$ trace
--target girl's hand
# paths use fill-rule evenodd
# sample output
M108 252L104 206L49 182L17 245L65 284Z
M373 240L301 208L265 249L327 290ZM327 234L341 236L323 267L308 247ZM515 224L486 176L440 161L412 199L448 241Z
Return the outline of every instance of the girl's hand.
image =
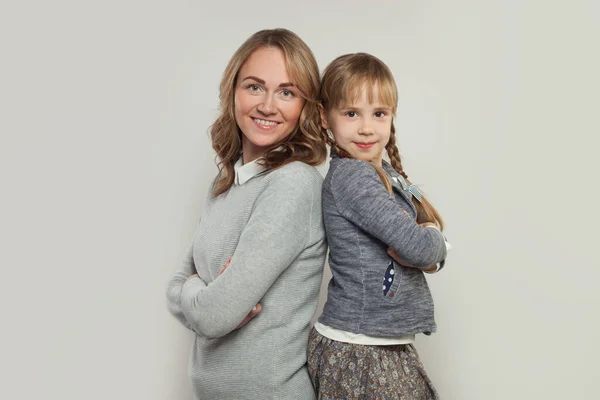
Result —
M436 264L425 267L416 267L401 259L401 258L393 248L388 248L387 252L389 256L393 258L398 264L405 267L416 268L421 270L425 272L432 272L436 271L437 267Z
M439 231L439 229L438 225L432 222L426 222L419 224L420 226L425 227L431 226L438 229Z
M257 315L259 314L263 307L259 304L257 304L243 320L235 329L239 329L245 325ZM229 257L224 265L219 272L217 276L220 276L227 268L230 264L232 257Z

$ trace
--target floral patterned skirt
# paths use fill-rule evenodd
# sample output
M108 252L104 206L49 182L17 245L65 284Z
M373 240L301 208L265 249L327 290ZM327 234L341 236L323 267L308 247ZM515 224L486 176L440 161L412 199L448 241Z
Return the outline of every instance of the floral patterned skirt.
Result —
M309 338L308 349L308 370L319 400L345 400L356 399L365 400L369 399L386 400L438 400L439 397L431 381L428 377L413 345L371 346L340 342L326 338L312 328Z

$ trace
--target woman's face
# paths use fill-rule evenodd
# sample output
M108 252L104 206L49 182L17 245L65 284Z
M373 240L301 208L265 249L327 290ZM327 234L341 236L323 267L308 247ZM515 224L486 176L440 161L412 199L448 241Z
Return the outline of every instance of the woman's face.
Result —
M242 139L243 162L247 163L261 157L269 147L283 140L295 131L305 102L295 85L289 78L286 66L284 54L278 48L266 47L254 51L240 69L235 90L235 115L236 121L243 134Z

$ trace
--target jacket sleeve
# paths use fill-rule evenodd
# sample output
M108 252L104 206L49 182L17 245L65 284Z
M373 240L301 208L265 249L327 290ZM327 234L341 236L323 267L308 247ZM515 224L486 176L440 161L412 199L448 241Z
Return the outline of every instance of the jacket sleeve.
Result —
M434 229L428 229L417 224L414 219L402 212L403 208L387 191L373 167L364 161L351 159L347 159L342 162L333 173L331 180L331 188L336 207L342 216L395 250L401 258L416 267L423 267L435 264L445 259L446 255L446 245L442 233Z

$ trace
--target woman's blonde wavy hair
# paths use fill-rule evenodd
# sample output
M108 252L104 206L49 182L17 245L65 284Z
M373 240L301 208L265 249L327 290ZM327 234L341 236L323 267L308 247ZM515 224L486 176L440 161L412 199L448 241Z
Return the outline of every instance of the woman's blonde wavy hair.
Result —
M283 52L289 76L306 102L301 113L297 129L280 142L269 148L258 162L269 170L278 168L293 161L301 161L310 165L318 165L324 162L326 155L326 145L321 136L319 111L317 98L320 86L318 65L310 48L294 33L285 29L260 30L246 40L231 58L223 74L220 86L220 106L219 115L210 130L213 148L217 155L219 172L213 187L213 196L217 196L227 191L233 183L235 174L234 165L240 156L242 149L242 133L235 120L234 97L238 74L242 66L254 51L267 47L277 48Z
M341 56L337 58L328 65L323 74L321 81L320 101L325 112L329 112L333 108L340 108L355 103L362 94L363 88L367 89L369 103L373 100L373 88L377 88L379 101L392 109L392 113L396 115L398 96L397 87L391 71L383 62L374 56L364 53L355 53ZM437 224L442 230L444 225L441 216L429 201L424 196L421 203L413 197L412 201L417 211L417 223L431 222ZM403 170L400 154L396 144L395 128L392 121L390 139L385 147L393 168L409 182L407 174ZM329 136L325 128L321 127L321 134L324 141L337 151L340 156L350 158L350 154L338 146L333 138ZM382 182L391 195L392 187L389 177L381 167L374 163L370 162L377 172Z

